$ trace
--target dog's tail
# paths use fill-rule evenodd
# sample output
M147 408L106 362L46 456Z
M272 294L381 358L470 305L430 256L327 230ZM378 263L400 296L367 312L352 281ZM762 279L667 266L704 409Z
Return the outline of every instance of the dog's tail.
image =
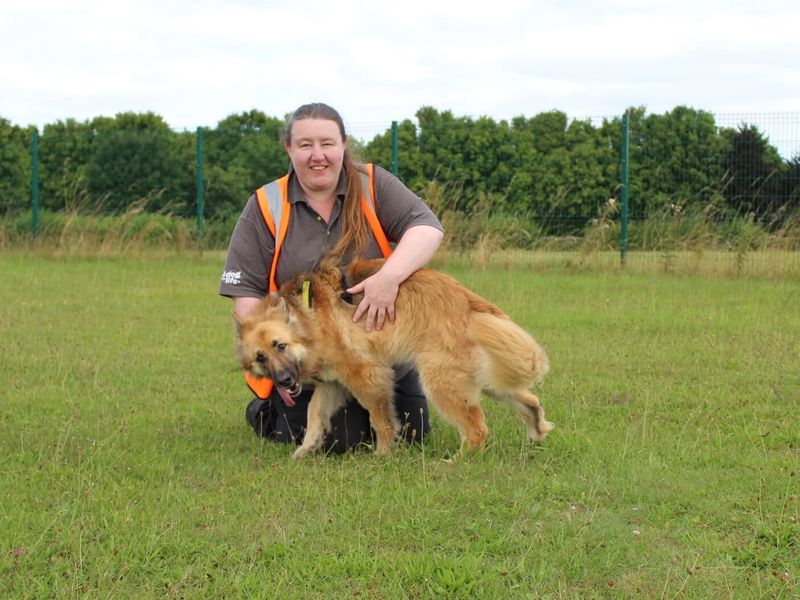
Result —
M488 312L472 312L468 327L468 336L488 354L490 361L487 370L492 386L498 389L513 389L526 388L542 379L549 369L549 362L546 354L539 344L523 329L504 315L498 317Z
M471 311L478 313L484 313L492 315L501 319L509 320L511 318L494 304L468 289L464 287L463 291L469 304Z

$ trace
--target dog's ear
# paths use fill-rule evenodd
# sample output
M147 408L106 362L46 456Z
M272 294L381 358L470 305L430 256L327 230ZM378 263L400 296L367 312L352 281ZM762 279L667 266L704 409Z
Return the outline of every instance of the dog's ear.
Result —
M292 309L293 304L281 296L277 305L281 310L288 325L293 332L303 331L303 327L298 315L298 311Z
M338 254L334 255L327 252L323 257L315 271L315 280L319 282L324 287L330 288L334 292L340 288L343 277L342 257Z
M374 274L383 266L385 259L356 259L350 263L347 269L345 279L348 286L352 286L357 284Z
M335 255L328 252L322 258L317 269L315 269L319 272L334 272L339 270L340 265L342 261L342 257L337 254Z
M287 318L290 316L290 312L289 307L286 300L282 295L281 297L279 297L277 301L277 305L281 310L287 317Z

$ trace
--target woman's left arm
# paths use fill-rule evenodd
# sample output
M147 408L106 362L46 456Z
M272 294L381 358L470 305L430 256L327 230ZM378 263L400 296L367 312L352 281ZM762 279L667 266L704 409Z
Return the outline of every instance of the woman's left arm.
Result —
M424 225L418 225L410 228L403 234L392 253L378 272L348 290L352 294L364 293L364 297L356 309L352 320L357 321L366 313L366 330L381 329L387 316L391 322L395 320L395 309L394 304L400 284L417 270L425 266L435 253L442 241L443 232L435 227Z

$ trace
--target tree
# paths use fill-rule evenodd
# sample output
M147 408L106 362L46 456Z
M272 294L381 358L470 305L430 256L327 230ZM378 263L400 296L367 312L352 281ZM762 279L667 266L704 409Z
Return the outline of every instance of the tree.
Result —
M620 175L621 118L605 119L598 127L590 120L570 120L564 112L554 110L527 117L520 115L507 122L485 117L471 118L423 105L416 113L417 123L407 119L399 124L399 177L419 195L438 193L437 206L468 218L474 215L525 217L547 216L551 232L563 232L594 216L618 190ZM756 127L744 124L737 129L719 129L712 114L680 105L667 113L647 115L644 106L627 109L630 126L629 198L631 215L657 212L673 206L704 205L723 195L732 209L774 221L769 215L790 213L800 202L800 156L785 162ZM40 142L41 206L54 210L73 208L121 212L140 199L146 199L145 210L166 210L181 215L195 214L195 132L173 132L159 115L124 113L80 123L70 119L45 126ZM228 116L205 133L206 217L226 218L238 215L253 189L284 174L289 163L281 139L283 120L254 110ZM30 130L19 128L0 118L0 212L28 208L30 201ZM350 143L358 157L391 168L391 129L365 143L351 138Z
M30 207L31 156L29 148L32 130L13 125L6 119L0 117L0 215L11 211L24 209Z
M215 129L209 131L206 137L206 164L207 192L206 213L209 218L223 218L240 212L250 194L258 187L285 174L288 164L288 159L281 140L283 122L276 118L269 117L259 110L231 115L220 121Z
M618 183L616 178L618 157L613 154L611 147L604 138L601 131L588 121L573 120L568 127L566 134L566 145L569 152L569 167L565 176L568 194L567 210L572 215L592 216L597 215L603 205L614 195Z
M41 136L40 149L41 204L43 208L56 211L65 209L88 208L95 208L93 201L88 195L86 176L88 166L92 158L94 135L91 125L87 122L80 123L71 118L67 120L45 125Z
M637 177L641 177L643 188L647 190L646 205L648 210L661 209L668 204L683 206L690 204L703 204L713 196L714 189L718 187L722 175L718 159L721 149L713 114L680 106L663 115L649 115L644 122L646 146L641 148L642 158L638 163Z
M781 204L782 210L781 221L787 216L792 215L795 219L800 218L800 152L790 159L786 164L776 186L775 193L776 200Z
M470 194L468 177L465 171L463 152L467 142L466 124L467 118L456 119L450 111L439 112L432 107L424 106L418 110L416 114L419 125L418 145L421 157L422 175L426 181L439 181L451 184L450 193L455 194L458 189L467 190L466 194L459 194L453 202L455 209L467 210L474 200L475 196Z
M531 118L517 117L512 122L512 135L515 150L514 177L508 193L514 209L549 217L548 226L560 230L582 224L580 217L573 223L576 217L596 214L598 207L607 200L614 187L613 178L615 161L612 149L604 136L604 131L595 127L587 120L569 120L564 112L550 111Z
M398 177L411 189L419 194L425 189L427 182L423 173L422 158L418 143L417 132L417 127L411 120L407 119L398 124ZM377 135L362 148L361 157L365 162L372 162L388 170L391 168L391 129L387 129L384 133Z
M644 107L632 108L627 111L629 119L629 181L630 213L644 215L662 210L672 205L683 207L693 204L704 204L710 201L719 188L723 173L719 158L722 147L713 115L707 112L680 106L662 115L646 115ZM611 123L613 128L621 127L621 119L614 119ZM612 142L617 154L618 142Z
M521 188L519 183L528 181L525 177L517 178L517 169L523 159L520 155L517 132L505 120L498 123L488 117L481 117L476 120L466 117L455 118L449 110L441 113L430 107L422 107L417 114L420 125L418 142L423 181L439 181L447 185L449 193L455 196L452 208L468 213L477 209L479 203L488 199L490 212L501 210L527 201L525 188L527 183Z
M776 184L782 177L783 168L782 161L776 149L769 144L765 136L753 125L742 124L737 130L727 129L722 133L727 142L727 151L722 158L722 166L726 173L728 184L723 192L730 207L740 213L760 216L778 210L786 201L774 194Z
M529 120L526 126L529 128L532 134L532 142L535 150L541 154L547 154L561 148L566 147L566 133L568 121L567 115L560 111L553 110L548 112L540 113Z
M90 125L94 134L92 156L86 170L88 189L104 212L122 212L128 209L133 202L144 201L148 210L155 211L165 210L178 214L190 214L192 199L194 195L193 160L182 154L178 138L160 116L149 112L144 114L122 113L111 120L103 118L93 120Z

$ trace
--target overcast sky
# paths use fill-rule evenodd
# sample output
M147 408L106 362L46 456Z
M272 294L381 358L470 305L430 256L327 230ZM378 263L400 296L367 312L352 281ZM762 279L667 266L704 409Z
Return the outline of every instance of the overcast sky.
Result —
M83 120L125 111L158 113L176 130L214 125L228 115L256 108L279 118L307 101L324 101L339 109L355 134L411 117L423 104L471 117L486 115L500 120L559 108L571 117L620 115L628 106L645 106L650 113L662 113L682 104L720 114L800 112L800 3L796 0L717 1L577 0L498 0L474 3L467 0L337 1L203 0L0 0L0 116L18 125L42 125L69 118Z

